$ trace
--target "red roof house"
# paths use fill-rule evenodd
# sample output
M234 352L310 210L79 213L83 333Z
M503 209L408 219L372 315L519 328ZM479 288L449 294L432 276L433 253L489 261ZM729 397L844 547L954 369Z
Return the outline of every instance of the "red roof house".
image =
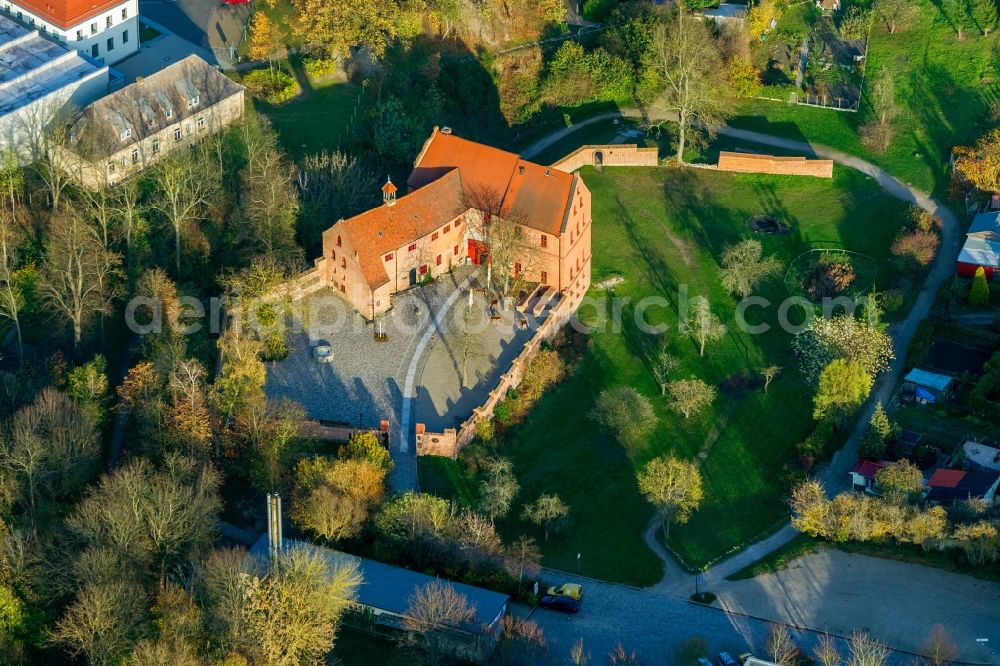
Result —
M852 481L855 490L863 490L867 492L874 492L875 484L875 477L878 471L890 464L888 461L878 461L867 459L860 459L851 471Z

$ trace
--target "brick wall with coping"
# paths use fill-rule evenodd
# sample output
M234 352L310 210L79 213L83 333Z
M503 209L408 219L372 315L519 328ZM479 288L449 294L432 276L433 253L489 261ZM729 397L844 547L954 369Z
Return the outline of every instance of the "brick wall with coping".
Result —
M803 156L792 156L786 157L758 154L721 151L717 167L719 171L728 171L733 172L809 176L825 178L832 178L833 172L833 161L824 159L808 159Z
M584 166L597 164L597 154L600 153L600 164L604 166L659 166L658 147L640 147L636 144L606 144L604 145L587 145L583 146L551 165L554 168L570 173Z

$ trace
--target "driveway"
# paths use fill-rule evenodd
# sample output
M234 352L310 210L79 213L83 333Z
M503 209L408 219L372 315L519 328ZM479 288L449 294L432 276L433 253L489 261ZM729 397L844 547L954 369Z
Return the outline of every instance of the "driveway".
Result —
M199 47L211 51L215 56L215 63L227 68L232 66L231 50L238 47L242 39L244 30L250 15L250 4L224 5L218 0L139 0L139 7L141 16Z

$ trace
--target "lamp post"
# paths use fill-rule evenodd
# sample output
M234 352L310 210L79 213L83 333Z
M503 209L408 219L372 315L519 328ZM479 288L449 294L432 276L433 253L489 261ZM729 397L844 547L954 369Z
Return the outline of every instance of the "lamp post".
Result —
M577 564L578 574L582 573L581 572L581 557L582 553L578 552L577 557Z

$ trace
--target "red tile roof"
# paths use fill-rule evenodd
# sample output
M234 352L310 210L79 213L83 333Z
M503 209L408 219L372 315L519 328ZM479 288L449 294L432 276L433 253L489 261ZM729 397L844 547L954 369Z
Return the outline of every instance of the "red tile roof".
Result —
M932 487L949 488L956 488L966 475L966 471L960 470L944 469L943 468L935 471L928 481L928 486Z
M888 465L889 461L877 461L866 459L860 459L851 472L861 476L867 479L874 479L877 472Z
M551 235L559 235L570 204L574 177L570 174L524 160L513 153L467 140L450 133L444 133L435 128L419 156L408 181L411 190L423 187L455 168L461 172L463 187L471 208L476 206L477 201L490 200L499 203L496 207L504 217L516 217L517 222Z
M88 19L99 15L119 5L124 4L122 0L13 0L13 4L20 7L29 12L64 29L73 27Z
M468 210L463 196L461 175L454 169L442 177L417 191L397 199L394 205L382 205L343 221L345 232L358 255L358 259L366 281L372 290L391 281L385 269L384 256L430 233Z

